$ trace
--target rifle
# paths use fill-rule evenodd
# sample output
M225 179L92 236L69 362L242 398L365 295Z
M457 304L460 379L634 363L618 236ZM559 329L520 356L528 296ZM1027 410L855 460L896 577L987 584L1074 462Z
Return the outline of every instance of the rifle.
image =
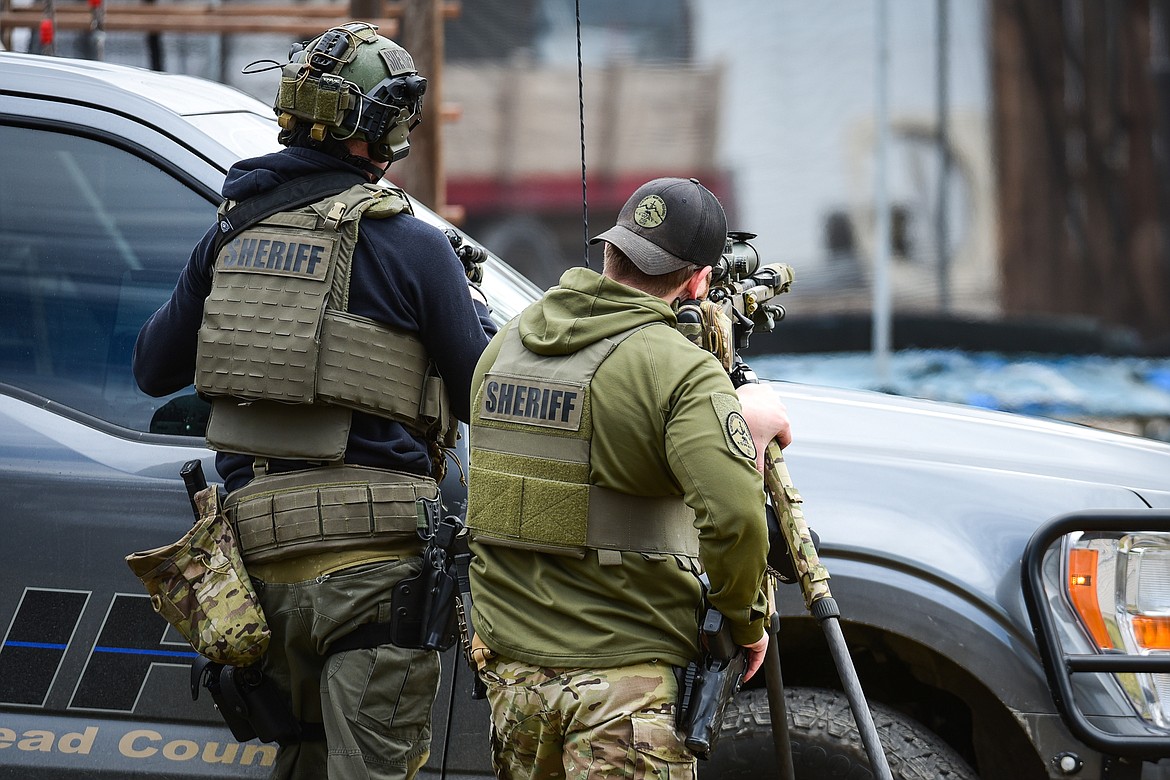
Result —
M792 267L784 263L760 265L758 252L749 242L756 234L729 231L723 255L712 273L710 290L705 301L687 301L678 309L679 331L719 359L736 387L759 380L739 355L756 327L767 333L784 317L784 308L771 300L790 289L795 279ZM806 608L818 621L824 631L872 770L879 780L892 780L891 772L839 623L840 611L828 588L829 573L820 561L812 534L803 515L802 500L789 474L779 443L774 439L765 447L765 491L776 513L783 541L800 585ZM784 778L794 778L777 643L778 615L774 609L769 622L770 639L764 665L776 752ZM769 573L770 590L774 575Z

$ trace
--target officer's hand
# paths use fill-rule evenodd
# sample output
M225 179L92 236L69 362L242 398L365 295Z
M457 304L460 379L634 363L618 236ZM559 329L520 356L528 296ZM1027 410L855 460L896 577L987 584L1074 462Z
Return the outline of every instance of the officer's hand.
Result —
M743 646L747 654L747 661L744 679L744 683L751 679L754 674L763 664L769 641L769 636L766 631L761 639L754 643Z
M751 383L740 386L737 391L744 415L756 447L757 454L756 463L757 469L763 472L764 466L764 452L767 445L773 438L778 439L781 448L787 447L792 440L791 428L785 405L770 386L762 383Z
M444 228L443 232L447 237L456 255L463 264L467 278L473 284L477 285L483 281L483 264L487 257L486 251L481 247L465 242L462 235L452 228Z

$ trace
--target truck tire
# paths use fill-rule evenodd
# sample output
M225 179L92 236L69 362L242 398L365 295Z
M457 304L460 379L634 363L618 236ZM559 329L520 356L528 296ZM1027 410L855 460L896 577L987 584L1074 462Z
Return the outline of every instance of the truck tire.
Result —
M796 780L868 780L873 777L846 695L840 691L807 688L788 688L785 693ZM775 776L775 758L766 690L757 689L743 692L728 704L719 741L710 760L699 764L699 776L704 779L733 780ZM917 722L882 705L871 703L870 708L895 780L978 780L978 776L950 746Z

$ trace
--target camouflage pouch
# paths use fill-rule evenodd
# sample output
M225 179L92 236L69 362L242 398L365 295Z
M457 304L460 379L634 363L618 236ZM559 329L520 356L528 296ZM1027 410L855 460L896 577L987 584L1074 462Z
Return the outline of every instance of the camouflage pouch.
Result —
M247 666L257 661L266 651L270 638L270 631L251 581L244 566L233 530L220 508L217 487L213 485L198 492L193 499L200 516L187 534L172 544L126 556L128 565L145 586L154 609L184 637L198 653L218 663L234 666Z

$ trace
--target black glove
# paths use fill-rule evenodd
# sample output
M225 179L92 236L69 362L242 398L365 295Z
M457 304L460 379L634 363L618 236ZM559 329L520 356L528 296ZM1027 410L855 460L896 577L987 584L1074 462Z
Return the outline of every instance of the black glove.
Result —
M481 284L483 277L483 264L487 256L487 252L483 248L466 243L461 235L453 229L447 228L443 230L448 238L456 255L462 261L468 281L476 285Z

